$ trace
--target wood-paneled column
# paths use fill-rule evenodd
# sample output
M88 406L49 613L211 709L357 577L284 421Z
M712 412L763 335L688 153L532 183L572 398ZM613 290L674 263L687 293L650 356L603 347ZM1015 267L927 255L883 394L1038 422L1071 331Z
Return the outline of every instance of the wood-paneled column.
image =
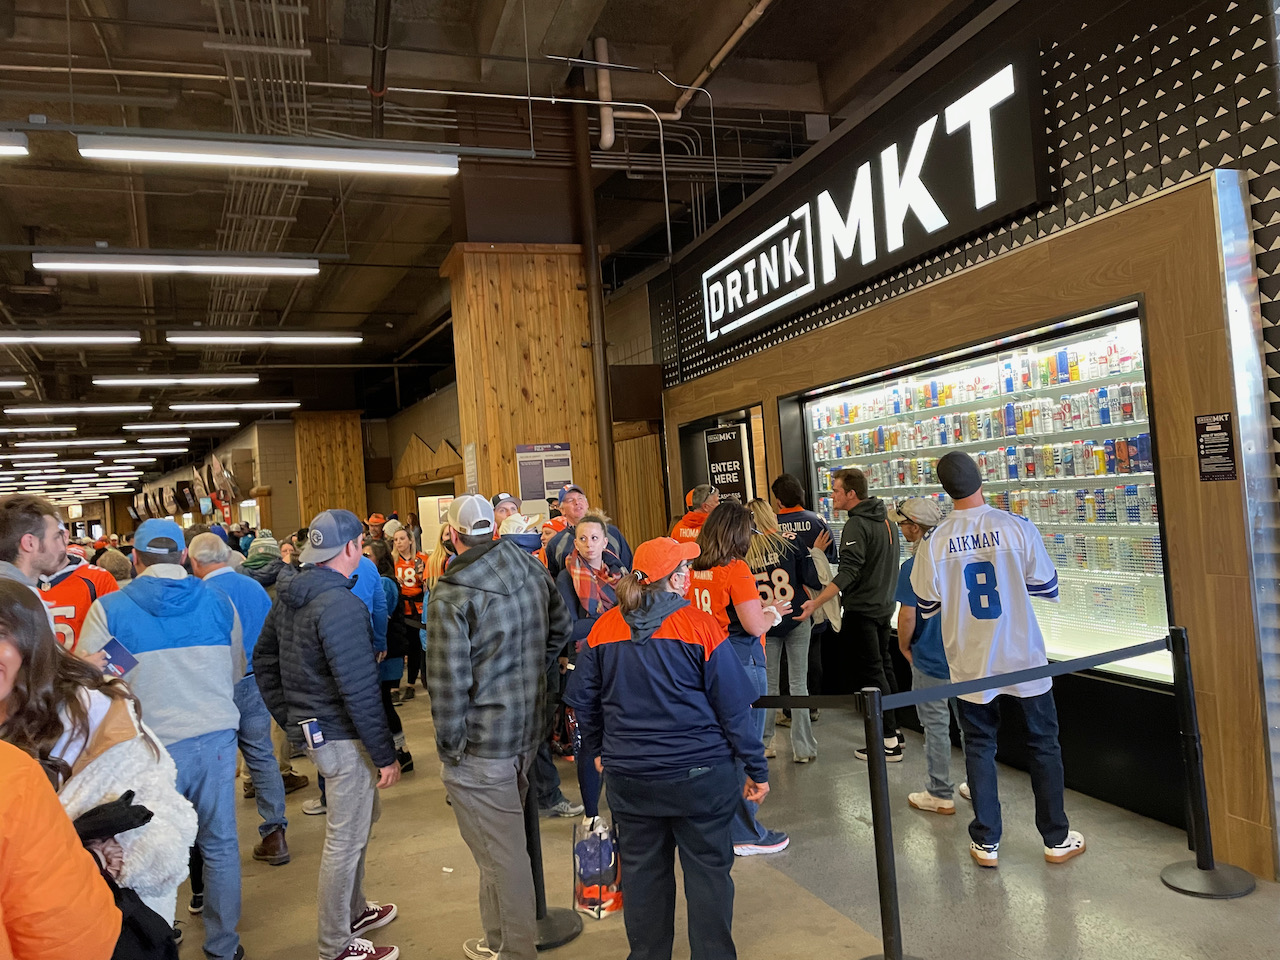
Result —
M475 443L479 492L489 497L501 491L519 494L515 449L517 444L570 442L575 482L582 486L595 506L599 504L599 461L594 400L589 326L581 245L569 244L458 243L453 248L440 271L451 281L455 351L463 456L467 445Z
M367 514L363 440L359 411L339 411L334 412L294 413L297 474L297 492L301 523L306 524L321 511L334 508L350 510L363 519Z

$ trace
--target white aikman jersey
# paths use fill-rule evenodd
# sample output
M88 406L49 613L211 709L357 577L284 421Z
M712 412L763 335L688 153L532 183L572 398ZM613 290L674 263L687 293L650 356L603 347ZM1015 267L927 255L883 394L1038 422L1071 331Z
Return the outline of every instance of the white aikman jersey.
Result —
M953 682L962 682L1045 665L1047 661L1043 637L1030 598L1059 601L1058 576L1037 527L1021 517L986 506L953 511L918 549L910 583L919 600L919 611L923 619L941 615L944 646ZM1048 678L965 695L961 698L976 703L986 703L1001 694L1032 698L1051 690L1052 680Z

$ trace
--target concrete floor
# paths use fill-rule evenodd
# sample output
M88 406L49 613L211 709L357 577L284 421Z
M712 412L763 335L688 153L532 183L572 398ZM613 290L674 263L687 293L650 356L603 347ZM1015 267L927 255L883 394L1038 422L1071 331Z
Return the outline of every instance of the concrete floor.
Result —
M1005 833L998 870L977 869L967 854L967 805L962 800L956 817L926 814L907 807L906 793L923 787L922 740L910 733L905 762L889 767L894 791L893 826L906 952L914 957L956 960L1133 960L1208 960L1280 956L1280 885L1260 882L1258 892L1239 901L1209 902L1173 894L1158 881L1163 866L1189 857L1181 832L1076 794L1068 794L1068 814L1087 839L1089 852L1063 866L1047 865L1032 821L1032 798L1025 774L1002 770ZM808 766L793 764L784 727L771 768L772 792L761 811L764 824L790 832L793 844L782 854L736 861L735 937L742 960L868 956L879 952L879 912L865 765L852 758L862 725L850 715L827 710L816 728L822 758ZM460 838L437 773L428 701L421 695L400 710L418 769L382 795L384 809L368 854L367 895L399 906L400 918L372 936L376 943L396 943L405 959L462 958L461 942L479 935L475 865ZM244 907L241 929L247 960L298 960L315 957L315 888L324 818L303 816L300 802L317 795L314 786L289 796L291 864L273 868L253 861L249 853L258 833L253 801L239 801ZM622 917L615 915L598 922L586 917L583 937L546 955L559 960L624 959L627 949ZM571 906L571 820L542 821L549 901L554 906ZM182 960L200 959L201 922L185 913L188 892L183 886L177 911L186 931ZM688 958L682 903L677 917L676 958ZM572 765L560 765L566 794L577 795ZM315 778L305 759L295 763Z

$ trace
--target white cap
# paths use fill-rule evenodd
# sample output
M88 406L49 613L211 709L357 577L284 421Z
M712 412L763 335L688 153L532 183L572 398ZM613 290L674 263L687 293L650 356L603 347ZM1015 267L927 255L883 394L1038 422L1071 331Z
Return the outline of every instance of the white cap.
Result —
M461 535L492 535L495 529L494 508L487 498L473 494L465 494L456 498L450 503L447 520L449 526Z

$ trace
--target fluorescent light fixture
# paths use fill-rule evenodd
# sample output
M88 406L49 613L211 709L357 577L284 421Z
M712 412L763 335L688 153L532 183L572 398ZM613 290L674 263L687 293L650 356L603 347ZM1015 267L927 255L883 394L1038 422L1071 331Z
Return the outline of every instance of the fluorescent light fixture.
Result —
M108 445L124 445L127 441L123 439L106 439L100 438L94 439L84 438L84 439L21 441L14 444L15 447L28 448L63 448Z
M171 274L307 277L319 275L319 260L306 258L211 255L176 255L154 254L147 251L105 252L47 253L33 255L33 268L44 272Z
M0 133L0 157L6 157L29 156L28 139L25 133L5 131Z
M359 146L310 142L230 139L99 134L77 134L79 154L87 158L302 170L429 176L449 176L458 173L458 157L453 154L413 149L410 143L399 149L380 146Z
M223 402L189 403L171 403L167 406L170 411L177 412L220 411L243 410L263 410L294 409L302 406L299 401L227 401Z
M122 428L127 431L144 431L212 429L216 430L233 429L240 426L240 421L202 421L180 422L163 422L127 424Z
M184 454L188 452L188 448L184 446L179 447L163 448L148 448L147 452L159 455Z
M138 457L122 458L118 457L113 461L117 464L148 464L157 462L157 457Z
M171 344L208 345L269 345L322 346L353 345L363 343L363 335L352 332L317 333L287 332L194 331L166 333L166 341Z
M94 377L92 383L97 386L118 386L135 387L158 386L193 386L252 385L260 382L257 374L238 375L146 376L124 377Z
M191 438L187 436L165 436L163 437L147 437L137 438L137 443L141 445L167 445L189 443Z
M20 389L27 386L27 381L24 379L0 379L0 389Z
M70 460L63 460L49 461L61 467L76 466L94 466L105 462L101 459L74 459Z
M61 331L54 332L30 330L1 330L0 335L0 344L39 344L53 346L71 346L129 344L138 343L142 340L138 331L107 331L101 330Z
M0 435L21 434L56 433L74 433L77 428L71 425L35 425L33 426L11 427L0 427Z
M153 404L96 404L74 405L27 405L4 407L4 413L13 416L33 416L56 415L144 413L153 411Z
M15 453L8 453L0 454L0 459L13 460L31 460L55 458L57 454L51 451L47 452Z

